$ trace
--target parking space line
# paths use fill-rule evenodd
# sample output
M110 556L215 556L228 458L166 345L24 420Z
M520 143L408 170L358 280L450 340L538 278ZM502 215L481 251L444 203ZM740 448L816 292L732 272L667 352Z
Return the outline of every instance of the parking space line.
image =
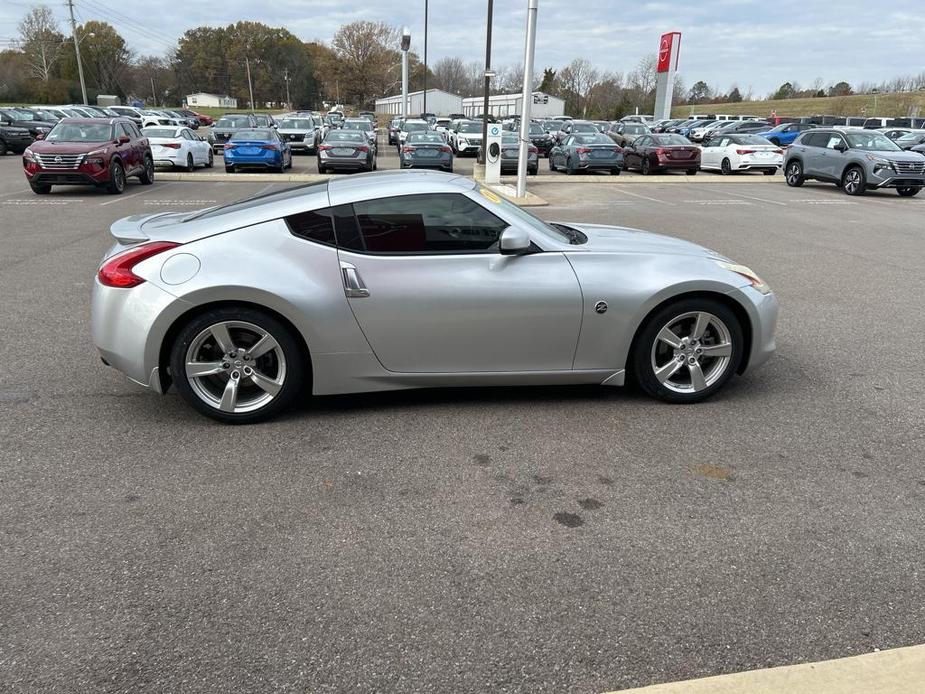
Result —
M712 192L718 194L726 194L731 195L745 199L757 201L780 206L787 206L787 204L783 202L745 195L726 190L720 191L713 189L707 189L707 192Z
M619 188L612 189L617 192L637 198L660 204L668 206L674 206L674 203L669 202L649 197L635 193L630 192Z
M122 195L106 202L100 203L100 206L106 206L127 200L143 194L151 192L150 188L144 190L140 190L129 195ZM171 184L169 182L162 182L158 187L158 189Z

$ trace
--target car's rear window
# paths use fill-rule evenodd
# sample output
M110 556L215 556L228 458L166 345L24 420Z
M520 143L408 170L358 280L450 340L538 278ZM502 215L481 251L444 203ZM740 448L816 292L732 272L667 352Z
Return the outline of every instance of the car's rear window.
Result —
M256 129L249 129L236 132L231 139L231 141L247 141L256 140L260 141L269 140L273 137L270 130Z
M279 126L282 129L298 129L302 130L313 129L313 121L309 119L284 119Z
M159 128L149 127L142 129L142 133L147 137L162 138L178 138L176 128Z

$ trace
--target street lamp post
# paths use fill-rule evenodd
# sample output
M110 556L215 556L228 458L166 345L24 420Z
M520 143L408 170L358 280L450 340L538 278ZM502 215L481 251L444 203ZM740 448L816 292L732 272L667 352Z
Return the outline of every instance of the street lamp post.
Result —
M491 52L492 32L493 0L488 0L487 13L486 53L484 81L483 118L482 141L483 145L479 154L479 163L484 165L486 161L485 156L486 146L488 134L488 121L490 84L490 80L494 73L491 70Z
M428 30L428 0L425 0L424 29L424 50L423 61L424 65L423 84L423 112L427 113L427 79L428 61L427 52Z
M401 39L402 63L402 118L407 119L409 110L408 97L408 89L409 69L408 52L410 48L411 38L410 28L404 26Z
M246 56L245 60L249 91L250 99L250 110L253 111L255 110L254 98L252 86L251 75L249 61L249 56Z
M530 116L533 98L533 80L536 28L536 23L538 8L538 0L528 0L527 26L526 33L521 115L518 169L516 192L518 198L524 197L526 193L526 176L528 160L528 152L530 144L529 134L530 130Z
M83 104L88 106L88 100L86 87L80 52L79 41L76 32L76 22L74 14L73 0L68 0L68 6L70 14L70 19L78 69L79 77L82 93Z

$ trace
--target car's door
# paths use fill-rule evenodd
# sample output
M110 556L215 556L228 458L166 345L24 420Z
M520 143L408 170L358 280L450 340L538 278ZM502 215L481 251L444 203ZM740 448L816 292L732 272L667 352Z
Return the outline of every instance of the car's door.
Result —
M701 145L701 166L704 168L714 168L718 165L716 156L720 146L721 138L706 139Z
M128 142L118 142L114 148L124 163L124 167L127 175L131 175L131 173L141 165L141 159L139 155L139 140L133 137L133 133L125 123L116 123L115 128L115 137L117 141L121 138L128 138Z
M841 179L843 167L847 159L839 148L843 148L846 152L848 146L843 136L838 133L828 133L826 136L825 149L820 151L820 175L831 180L837 181Z
M557 250L516 256L502 255L497 248L500 235L511 224L500 213L500 202L489 193L485 195L459 193L414 194L342 204L334 208L339 254L346 294L356 319L381 364L390 371L424 373L542 371L571 369L581 323L582 303L578 281L565 255ZM338 205L337 193L333 190L331 202Z
M809 177L824 176L825 160L827 159L826 146L828 139L828 133L809 133L803 135L798 142L794 144L793 149L801 158L804 174Z

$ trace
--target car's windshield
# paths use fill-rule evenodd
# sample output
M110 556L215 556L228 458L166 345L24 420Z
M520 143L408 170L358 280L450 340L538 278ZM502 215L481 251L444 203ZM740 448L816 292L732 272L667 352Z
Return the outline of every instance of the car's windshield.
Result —
M486 199L492 201L505 215L516 219L525 226L540 233L544 236L559 243L572 243L575 236L557 228L539 219L520 207L510 202L490 191L480 188L479 190Z
M407 122L402 125L402 130L406 132L425 131L430 129L428 124L424 122Z
M177 132L175 128L159 128L149 127L142 129L142 133L147 137L162 138L174 138L178 137Z
M313 129L313 122L308 119L283 119L279 126L282 129L293 129L304 130Z
M482 122L463 122L458 125L457 131L461 133L482 133Z
M676 146L687 146L691 144L685 137L675 134L660 134L652 136L655 143L659 145Z
M422 132L410 134L407 141L412 144L429 143L433 143L444 144L444 140L442 136L436 133Z
M33 118L32 114L28 112L17 109L6 109L3 114L9 114L13 119L20 120L32 120Z
M260 141L271 140L272 136L270 130L246 129L235 133L231 139L231 141Z
M517 144L519 141L519 135L514 132L506 131L502 133L502 144Z
M575 136L576 143L586 145L599 144L614 145L614 141L609 137L603 134L588 134L584 135Z
M870 151L901 151L901 147L881 133L869 132L854 132L845 134L850 146L854 149Z
M529 134L532 135L542 135L546 132L542 126L536 123L530 123Z
M343 126L346 129L360 130L364 131L373 129L373 123L367 119L345 119Z
M255 117L257 125L265 127L269 126L271 121L269 117L265 115L256 115Z
M643 134L649 132L649 130L646 126L639 124L631 124L624 127L624 133L629 134Z
M594 124L590 123L575 123L572 127L572 133L596 133L600 131Z
M214 127L221 128L241 128L250 126L251 122L247 116L226 116L220 118Z
M762 146L774 145L770 141L763 137L755 135L741 134L732 138L732 142L744 145L764 145Z
M112 126L108 124L80 123L58 123L45 138L47 141L76 142L104 142L114 139Z
M355 142L362 141L365 139L362 133L355 131L334 130L334 131L329 132L325 138L325 142L329 142L333 141L338 142Z
M907 133L896 140L897 143L908 144L912 144L917 143L924 139L925 139L925 133Z

